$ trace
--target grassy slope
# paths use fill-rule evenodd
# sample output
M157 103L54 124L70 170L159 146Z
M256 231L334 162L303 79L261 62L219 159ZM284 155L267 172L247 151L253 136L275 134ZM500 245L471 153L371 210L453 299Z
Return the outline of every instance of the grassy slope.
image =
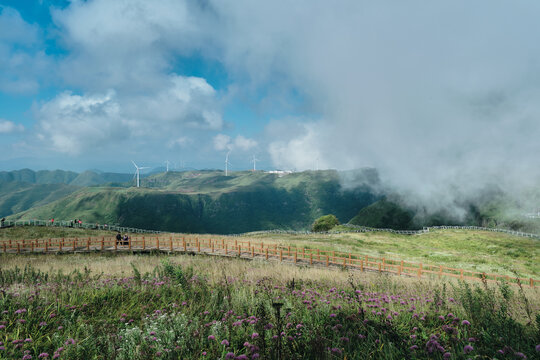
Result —
M44 206L31 209L13 216L18 219L54 217L58 219L80 218L87 222L96 222L162 230L190 232L235 233L274 228L295 229L308 228L317 217L329 213L335 214L342 222L346 222L361 208L377 200L366 186L357 189L342 191L337 172L333 171L307 172L288 175L281 178L273 174L245 172L237 172L228 177L223 176L222 172L201 171L178 173L169 172L153 175L143 181L144 188L93 187L84 188L65 198Z
M260 239L274 240L286 244L346 252L351 252L374 256L434 265L441 265L475 271L513 276L512 269L518 272L520 276L527 277L540 278L540 242L534 239L517 237L501 233L463 230L439 230L426 234L410 236L393 234L382 232L360 233L293 235L257 234L248 236Z
M538 240L517 237L499 233L463 230L438 230L427 234L412 236L399 235L381 232L365 233L347 233L327 235L321 234L298 235L266 234L248 234L244 236L254 239L277 242L304 247L319 248L323 250L331 250L364 254L377 257L382 257L434 265L441 265L475 271L513 276L512 268L522 277L540 278L540 265L537 260L540 256L540 244ZM25 239L55 237L96 236L111 234L106 232L98 233L93 230L32 227L28 226L0 230L0 239Z

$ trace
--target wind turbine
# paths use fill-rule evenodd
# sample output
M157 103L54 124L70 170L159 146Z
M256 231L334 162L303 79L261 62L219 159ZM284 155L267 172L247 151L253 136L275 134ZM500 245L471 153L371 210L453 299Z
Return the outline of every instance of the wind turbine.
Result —
M225 176L228 176L228 165L230 165L228 158L229 160L229 155L231 151L232 150L229 150L226 155L225 164Z
M257 159L256 159L255 155L252 156L253 168L253 172L257 171L256 170L256 162L261 160Z
M166 164L166 172L170 171L169 170L169 165L170 163L167 159L164 163Z
M134 178L136 175L136 186L137 188L140 187L140 170L142 169L146 169L150 167L138 167L134 161L132 160L133 165L136 167L136 172Z

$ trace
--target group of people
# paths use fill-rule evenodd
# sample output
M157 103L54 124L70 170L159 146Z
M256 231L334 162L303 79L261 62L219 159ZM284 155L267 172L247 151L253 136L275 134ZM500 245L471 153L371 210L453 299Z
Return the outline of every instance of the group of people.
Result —
M124 234L123 238L120 232L118 232L116 236L116 244L119 245L129 245L129 238L127 234Z

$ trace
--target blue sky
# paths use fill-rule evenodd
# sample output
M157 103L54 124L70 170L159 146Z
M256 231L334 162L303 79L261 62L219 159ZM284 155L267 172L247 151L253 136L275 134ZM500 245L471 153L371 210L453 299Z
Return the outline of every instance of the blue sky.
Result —
M540 47L537 36L540 31L540 2L530 0L515 2L485 0L444 2L343 0L338 3L326 0L270 1L228 0L138 0L0 1L0 171L23 168L85 170L132 171L130 159L143 166L158 167L166 160L192 168L223 168L226 153L230 151L232 170L249 170L253 153L260 159L259 168L295 170L376 167L390 185L425 198L445 198L449 186L473 192L486 183L495 181L511 189L537 183L540 175Z
M135 2L128 6L117 1L118 7L103 1L0 1L0 28L4 33L0 38L0 45L3 49L1 61L8 65L0 68L0 80L4 83L0 91L0 135L3 157L0 161L0 170L7 170L28 167L39 169L68 168L80 171L89 168L117 171L130 171L130 158L151 166L161 166L165 160L195 168L221 168L223 155L231 149L231 160L238 171L251 167L249 159L255 153L261 160L259 167L274 168L274 163L266 150L265 127L273 119L295 117L301 123L306 115L305 102L296 86L267 80L254 82L250 73L228 67L216 52L218 47L203 49L198 43L205 36L198 34L186 35L185 22L190 22L189 6L180 1L162 1L153 14L142 8L137 16L163 16L169 10L173 13L165 20L176 23L159 30L159 19L146 19L149 23L139 27L127 12L140 6L145 7L144 2ZM162 116L161 122L154 120L151 110L140 116L146 106L154 106L153 111L166 112L170 110L161 107L172 106L176 110ZM141 74L138 65L129 70L122 66L133 58L141 62L140 66L149 65L145 74ZM115 46L115 34L120 42L129 42L121 52L108 52L106 47ZM102 22L110 24L99 36L96 43L92 43L92 37ZM149 32L153 33L147 43L137 44L137 36L146 36ZM178 46L173 38L177 36L193 38ZM122 16L126 26L135 26L130 33L122 33ZM65 130L70 127L84 129L88 134L74 130ZM101 82L101 76L110 81Z

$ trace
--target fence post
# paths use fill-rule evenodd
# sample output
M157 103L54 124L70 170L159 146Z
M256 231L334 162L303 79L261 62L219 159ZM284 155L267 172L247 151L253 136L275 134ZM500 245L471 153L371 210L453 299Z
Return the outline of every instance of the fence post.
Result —
M241 245L239 244L237 248L239 258L240 256L241 258Z
M530 287L533 288L534 288L534 281L531 277L529 280L530 280Z
M317 253L318 261L320 261L320 249L317 249Z
M288 251L287 256L290 256L290 246L288 246Z
M185 240L185 238L183 238L183 244L184 252L187 252L187 244Z
M63 237L62 239L59 243L59 250L61 253L63 246Z
M313 265L313 255L314 254L310 253L310 265Z
M297 262L297 251L295 251L294 260L295 265Z
M31 241L31 252L35 251L34 250L34 241Z
M353 254L349 253L349 265L353 264L352 263L352 255Z
M378 269L380 274L382 269L381 266L382 265L380 261L378 264Z
M382 268L384 272L385 269L385 259L383 256L382 261Z
M236 248L238 244L237 243L237 239L235 239L235 246Z
M22 240L22 245L23 251L25 248L25 244L26 246L25 241L25 239Z
M222 249L226 248L225 247L224 239L222 237Z
M251 247L251 257L254 258L254 247Z
M326 267L330 266L329 265L329 255L326 255Z
M225 255L229 254L228 253L228 251L227 247L228 247L226 243L224 249L225 247Z
M460 278L462 281L464 277L463 273L463 270L460 270Z
M158 252L160 248L159 240L159 238L157 235L156 240L156 245Z
M20 252L20 245L17 241L17 254L21 253Z
M400 267L400 275L401 273L402 271L403 273L404 262L405 261L401 260Z
M266 259L267 261L269 257L268 252L268 247L264 250L266 250L266 255L265 253Z
M442 276L442 265L440 265L439 268L439 278L443 277Z
M146 246L145 245L145 238L143 235L142 240L142 248L144 252Z
M132 246L132 236L129 236L128 239L128 248L131 252Z
M361 260L360 267L361 265L361 270L363 273L364 269L364 260Z
M283 258L283 253L282 255L283 250L281 248L280 250L280 262L281 262Z
M343 258L343 267L346 268L347 267L346 258Z
M369 264L368 258L369 260L368 255L365 255L365 258L366 266L370 265Z
M101 240L101 249L103 252L104 248L104 235Z
M332 254L332 262L335 263L336 262L335 257L335 251L333 251Z
M302 259L305 259L305 249L303 246L302 251Z
M91 250L90 249L90 238L91 240L90 236L87 241L87 251Z
M118 245L118 241L116 241L118 240L114 241L114 251L117 251Z
M212 241L211 244L211 251L213 254L215 250L214 249L214 241Z
M197 251L200 253L201 252L200 247L200 243L198 239L198 237L196 241L197 243Z
M5 254L7 251L6 244L4 241L3 246L3 250Z
M422 263L420 263L419 265L418 274L419 279L422 275Z

